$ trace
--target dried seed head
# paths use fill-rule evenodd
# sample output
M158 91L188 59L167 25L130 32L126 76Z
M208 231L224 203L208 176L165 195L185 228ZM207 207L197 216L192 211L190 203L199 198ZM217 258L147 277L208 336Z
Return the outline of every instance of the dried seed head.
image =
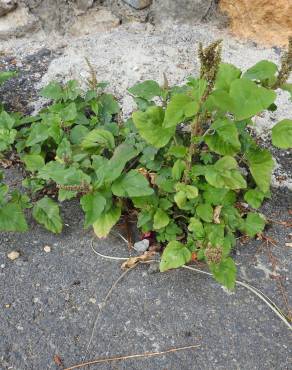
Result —
M286 83L292 71L292 36L290 36L289 39L288 48L287 52L283 55L281 62L281 66L276 81L272 87L274 89L280 88L282 86Z
M215 263L217 264L221 262L223 253L221 247L214 247L209 244L205 251L205 256L207 260L208 263Z

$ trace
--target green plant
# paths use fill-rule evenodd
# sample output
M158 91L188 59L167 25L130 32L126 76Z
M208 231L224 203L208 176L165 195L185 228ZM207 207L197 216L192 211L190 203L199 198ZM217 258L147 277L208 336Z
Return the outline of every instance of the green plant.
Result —
M252 118L265 110L275 110L276 88L288 89L287 79L291 70L291 46L280 68L268 61L261 61L243 73L235 66L221 62L221 43L217 41L204 49L200 44L199 53L201 69L199 78L190 77L185 85L170 87L166 79L162 88L157 82L149 80L135 85L129 90L139 109L125 122L121 122L118 104L113 96L103 91L104 85L98 83L96 77L90 79L90 91L81 91L76 81L69 81L65 86L52 82L40 93L54 102L34 117L22 117L2 112L0 118L0 127L8 132L0 142L2 152L8 154L11 149L16 150L26 172L23 184L27 194L8 195L6 185L2 184L4 212L0 213L0 229L24 231L27 227L22 211L31 205L33 217L48 230L57 233L63 229L58 203L49 196L58 197L59 203L77 197L85 214L84 227L92 227L98 237L105 237L123 213L131 212L137 214L137 226L144 232L154 231L158 242L165 246L160 263L161 272L182 266L195 258L206 262L215 279L231 290L235 285L236 267L231 255L238 234L244 234L252 238L262 232L266 222L265 217L257 211L265 198L270 197L270 181L274 163L271 153L259 147L251 132ZM292 120L287 119L276 124L272 131L272 143L280 148L292 147ZM15 217L15 211L9 208L18 206L19 218ZM250 206L243 209L242 200ZM14 204L5 211L5 204ZM15 222L21 219L21 227ZM11 225L5 225L8 219Z

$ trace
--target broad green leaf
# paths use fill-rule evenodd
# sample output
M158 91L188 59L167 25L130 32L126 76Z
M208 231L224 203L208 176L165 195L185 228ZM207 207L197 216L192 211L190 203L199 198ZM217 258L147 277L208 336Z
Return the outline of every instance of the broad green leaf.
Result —
M119 113L120 109L119 105L116 100L114 96L111 94L103 94L99 97L99 101L101 105L101 107L100 112L104 119L111 118L112 115Z
M170 138L174 135L176 128L175 126L168 128L163 127L164 117L164 112L162 108L157 106L148 108L145 112L138 111L133 113L133 119L134 123L138 130L142 138L147 142L157 148L163 147L169 142Z
M69 100L74 101L81 93L82 92L79 86L79 85L78 81L74 80L69 80L66 84L63 89L63 97L64 101L68 101Z
M218 264L211 263L209 266L211 272L216 280L227 288L231 290L233 290L235 286L235 284L237 269L235 264L231 257L229 257L222 261Z
M281 89L290 93L290 98L292 101L292 83L286 83L282 85L281 88Z
M198 188L192 185L187 185L183 183L177 183L176 186L176 190L179 191L183 191L188 199L194 199L198 197Z
M263 231L265 227L266 221L263 215L256 213L248 213L242 228L242 231L246 233L248 236L253 237L257 234L262 232Z
M248 79L243 78L241 79L237 79L232 82L229 93L234 102L234 108L233 112L236 120L243 120L251 117L261 112L269 107L274 102L276 98L276 94L273 90L269 90L256 84Z
M157 82L156 82L152 80L148 80L141 83L138 83L132 87L127 90L133 95L137 97L142 98L148 100L150 100L157 96L159 96L162 94L162 90Z
M73 167L66 168L65 165L55 161L52 161L47 163L44 167L40 169L38 174L38 178L43 178L41 179L47 180L51 179L58 184L63 185L81 185L85 183L89 184L91 180L89 176L84 173L83 171L72 166Z
M173 96L168 104L166 109L165 114L163 125L164 128L176 127L177 124L182 123L185 119L194 116L198 112L199 106L198 102L193 100L189 95L179 94Z
M90 149L95 148L100 146L103 147L107 148L112 149L115 147L115 142L114 137L111 132L108 131L103 129L98 128L91 131L84 137L81 143L81 147L84 149Z
M44 226L48 230L54 233L60 233L62 230L62 225L63 227L61 216L60 218L59 208L58 204L51 199L46 196L38 201L35 205L33 209L33 216L37 222Z
M98 166L93 165L97 175L98 183L102 184L105 182L111 182L117 179L121 174L127 162L136 157L140 152L131 145L125 143L121 143L114 151L114 153L110 160L106 161L102 156L100 162Z
M80 144L85 136L89 133L89 129L86 127L82 125L75 125L70 132L70 139L73 145L74 144Z
M207 184L206 189L203 193L203 197L207 203L209 203L213 205L230 205L234 204L236 200L236 196L234 192L225 188L222 189L213 187L211 185Z
M224 90L228 92L230 88L231 83L235 80L240 78L241 74L241 70L234 66L234 65L226 63L221 63L219 67L219 69L216 78L215 88Z
M270 187L271 177L272 172L274 167L274 162L271 154L268 150L264 149L256 148L258 149L250 149L246 154L250 170L253 177L256 183L260 190L264 192L268 192Z
M185 169L185 161L178 159L174 164L172 170L172 178L175 180L180 180L183 173Z
M200 217L203 221L208 222L212 222L213 220L213 209L211 205L206 203L205 204L201 204L196 208L196 212L199 218Z
M210 149L218 154L225 155L233 155L240 151L241 146L238 135L238 131L234 123L226 118L221 120L216 120L211 126L211 128L216 131L211 135L205 135L205 141L207 145L208 145Z
M272 62L266 60L262 60L254 65L254 66L248 69L243 75L244 78L252 80L263 81L267 80L272 81L278 69L276 64Z
M66 122L70 122L76 120L77 116L77 111L76 104L73 102L70 103L70 104L65 107L60 111L60 115L63 121Z
M217 224L208 223L204 224L205 233L208 241L210 242L212 246L216 247L218 246L222 246L224 242L224 230L225 226L222 224Z
M40 95L49 99L58 100L62 99L63 97L63 92L62 87L59 83L55 82L50 82L49 84L40 91Z
M160 272L164 272L170 269L178 268L184 265L190 261L191 259L191 253L189 249L181 243L177 241L172 241L167 244L167 245L163 252L161 259L160 266Z
M13 203L8 203L4 205L1 205L0 210L0 230L3 232L9 232L7 231L16 232L23 232L28 230L28 227L22 210L19 204Z
M84 227L87 228L95 222L100 216L104 210L106 204L106 200L101 194L97 193L88 193L80 198L80 203L85 214L85 220Z
M0 128L3 129L12 129L15 123L15 119L5 111L2 111L0 114Z
M154 230L158 230L165 227L169 224L170 220L169 216L168 215L165 211L160 208L159 207L154 215L153 222L153 226Z
M229 205L230 206L226 206L222 207L221 212L221 217L223 218L224 222L232 231L236 231L238 229L242 226L243 221L239 212L238 209L233 206Z
M95 233L99 238L103 238L107 237L110 231L115 224L119 221L121 214L121 208L117 206L113 206L109 211L105 212L94 222L93 227Z
M59 189L58 194L58 201L61 202L65 201L66 200L71 200L71 199L76 197L78 193L77 191L67 190L63 189Z
M182 146L178 146L178 145L176 146L171 146L168 151L167 154L175 157L176 158L184 158L186 155L188 150L187 147L180 145Z
M214 165L209 165L206 170L205 177L209 184L217 188L224 188L235 189L233 190L239 189L246 188L247 185L245 180L237 168L237 163L235 159L231 157L225 156L217 161Z
M174 199L176 203L180 209L183 209L184 205L185 206L187 199L186 193L183 191L179 191L175 194Z
M9 130L9 129L0 128L0 151L4 151L10 148L10 145L14 143L17 133L18 132L14 129Z
M26 146L32 146L38 143L43 143L49 136L49 132L48 127L46 124L37 122L33 124L28 138L26 142Z
M45 163L44 159L41 155L37 154L27 154L22 157L23 162L25 163L26 167L27 170L32 172L37 171L45 165Z
M252 207L256 209L260 207L265 197L265 193L257 189L249 189L244 195L244 200Z
M123 175L115 181L112 185L112 191L114 195L121 197L136 197L147 196L153 194L154 190L150 187L149 183L144 176L135 170L131 170L126 174Z
M216 110L220 112L233 112L235 108L235 106L233 98L226 91L221 89L221 90L217 89L212 92L209 96L204 106L206 110L211 111Z
M72 155L72 150L71 145L69 141L65 136L60 143L57 149L56 153L56 157L61 160L65 161L65 162L71 159Z
M279 148L283 149L287 149L292 148L292 120L286 119L284 119L276 124L272 129L272 141L273 145Z
M205 233L203 225L201 221L194 217L192 217L189 222L188 229L190 231L194 233L194 236L196 240L199 240L204 239L205 235Z

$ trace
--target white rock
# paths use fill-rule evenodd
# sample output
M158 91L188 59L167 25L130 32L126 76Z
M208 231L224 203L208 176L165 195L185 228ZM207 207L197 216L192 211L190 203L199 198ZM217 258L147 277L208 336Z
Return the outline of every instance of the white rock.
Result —
M46 253L50 253L51 251L51 247L47 245L45 246L43 247L45 248L43 248Z
M14 9L16 8L17 4L18 3L14 0L0 0L0 16L2 16L8 13Z
M152 0L123 0L123 1L136 9L143 9L152 4Z
M20 253L17 251L11 251L11 252L7 254L7 257L11 260L15 260L19 258L20 257Z
M26 7L17 7L14 11L10 12L4 16L0 18L0 39L6 40L12 37L23 37L26 33L30 33L39 29L39 24L35 16L30 13Z
M119 18L118 18L113 14L109 11L105 9L92 9L84 14L77 16L75 21L69 30L69 34L76 37L107 31L119 26L120 22Z
M150 243L148 239L144 239L140 241L135 243L134 245L134 249L138 252L144 252L148 249L149 245L149 243Z

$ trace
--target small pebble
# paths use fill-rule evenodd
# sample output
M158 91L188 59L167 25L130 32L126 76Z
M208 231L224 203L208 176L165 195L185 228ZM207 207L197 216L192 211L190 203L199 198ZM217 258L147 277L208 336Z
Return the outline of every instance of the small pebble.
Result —
M12 252L8 253L7 257L11 260L15 260L20 257L20 253L16 251L10 251Z
M52 252L51 251L51 247L47 245L43 248L46 253Z
M89 302L95 304L96 303L96 299L95 298L91 298L90 297Z
M150 242L149 241L148 239L144 239L140 241L135 243L134 245L134 249L138 252L145 252L149 247Z

